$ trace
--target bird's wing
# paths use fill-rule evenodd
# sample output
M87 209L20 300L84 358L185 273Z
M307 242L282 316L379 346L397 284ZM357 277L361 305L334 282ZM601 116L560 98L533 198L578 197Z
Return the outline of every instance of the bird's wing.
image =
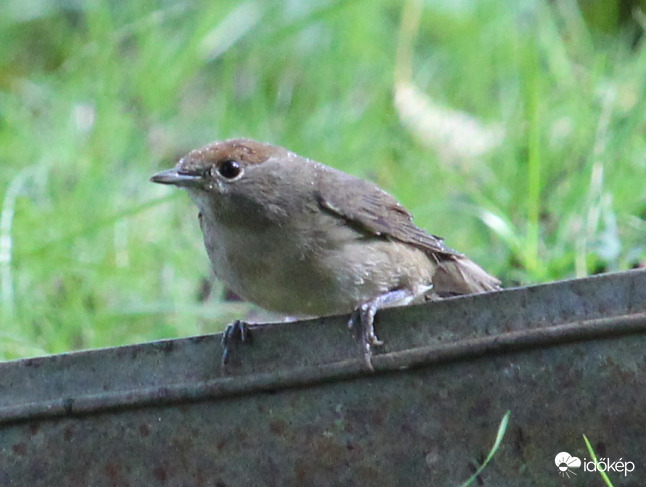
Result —
M430 254L442 254L446 256L462 256L462 254L445 245L442 238L428 233L413 223L411 213L402 206L397 200L374 184L345 174L341 177L333 170L325 171L320 175L322 180L316 195L319 206L323 209L346 220L349 224L367 233L411 244Z

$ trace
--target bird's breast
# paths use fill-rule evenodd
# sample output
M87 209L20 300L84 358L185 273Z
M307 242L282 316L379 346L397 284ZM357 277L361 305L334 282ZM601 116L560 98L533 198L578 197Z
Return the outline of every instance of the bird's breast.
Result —
M315 316L349 312L361 303L394 289L425 287L431 282L435 267L423 252L406 244L390 241L377 237L367 237L335 218L325 216L322 220L310 221L311 225L266 226L262 230L221 225L204 215L202 221L205 243L215 274L239 295L266 309L296 316Z

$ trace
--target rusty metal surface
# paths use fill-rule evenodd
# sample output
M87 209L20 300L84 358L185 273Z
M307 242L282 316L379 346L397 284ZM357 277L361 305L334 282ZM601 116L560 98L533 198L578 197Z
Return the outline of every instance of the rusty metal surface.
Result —
M0 486L115 485L224 486L267 485L458 485L467 479L487 454L503 414L511 409L511 421L501 448L475 485L515 486L552 485L602 485L598 474L577 469L572 479L560 476L553 457L562 450L589 460L581 435L586 434L601 457L634 462L635 471L625 474L609 473L615 486L645 485L646 471L646 271L641 270L446 300L413 307L385 310L378 314L376 328L386 343L374 358L375 374L364 370L363 361L342 317L255 327L253 346L235 349L227 375L220 368L220 334L2 363L0 367Z

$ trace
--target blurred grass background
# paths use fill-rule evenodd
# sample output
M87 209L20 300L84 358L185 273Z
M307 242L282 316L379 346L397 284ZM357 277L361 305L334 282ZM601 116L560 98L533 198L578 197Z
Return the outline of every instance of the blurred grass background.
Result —
M0 360L219 331L229 320L246 314L247 304L224 301L221 284L210 289L211 277L193 205L184 193L148 183L150 174L173 165L183 152L217 139L246 136L283 145L299 153L377 182L401 200L415 215L417 222L504 279L506 285L527 284L646 265L646 63L644 1L610 0L518 1L510 0L411 1L389 0L106 1L5 0L0 8Z

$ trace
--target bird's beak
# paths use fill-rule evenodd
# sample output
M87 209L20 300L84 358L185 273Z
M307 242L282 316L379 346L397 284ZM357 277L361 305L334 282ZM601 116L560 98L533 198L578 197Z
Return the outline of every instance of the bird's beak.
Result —
M150 178L150 181L155 183L175 185L181 187L197 187L202 185L203 178L199 175L178 172L177 169L170 169L156 174Z

